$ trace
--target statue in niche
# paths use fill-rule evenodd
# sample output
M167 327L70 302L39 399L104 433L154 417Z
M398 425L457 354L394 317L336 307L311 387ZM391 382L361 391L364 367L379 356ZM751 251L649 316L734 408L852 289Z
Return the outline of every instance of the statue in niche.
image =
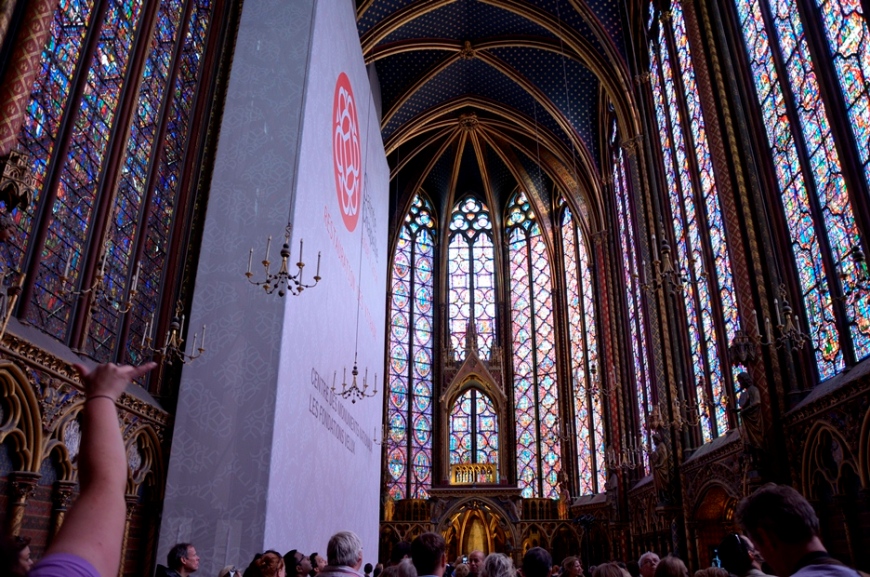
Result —
M389 493L385 491L383 498L384 521L392 521L394 516L395 508L395 501Z
M672 478L670 462L670 452L661 430L655 428L652 432L652 439L655 444L654 450L650 453L651 461L651 466L658 503L661 506L666 506L671 504L670 493L670 487Z
M568 509L570 504L571 498L568 478L566 473L561 469L557 474L557 484L559 495L558 506L559 518L564 520L568 518Z
M608 479L605 485L606 496L608 504L611 510L611 519L615 520L619 518L619 481L616 471L611 470L609 474Z
M751 377L746 372L742 372L737 375L737 379L740 391L737 402L741 425L740 432L744 445L744 450L748 455L754 468L757 468L763 455L764 441L764 422L759 389L752 381Z

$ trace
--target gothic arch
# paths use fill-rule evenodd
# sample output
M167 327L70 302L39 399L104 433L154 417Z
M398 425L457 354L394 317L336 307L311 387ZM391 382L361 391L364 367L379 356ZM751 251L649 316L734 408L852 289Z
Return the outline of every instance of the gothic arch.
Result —
M471 389L477 389L487 396L492 400L497 418L497 430L499 435L498 462L499 478L506 478L508 471L507 451L505 449L503 433L508 422L507 413L507 398L478 357L475 351L471 351L461 366L453 380L441 395L440 404L444 409L440 411L442 438L442 462L450 466L450 418L454 404L462 394Z
M489 497L475 496L457 500L441 516L434 531L445 536L453 527L456 517L469 510L474 511L487 511L491 519L483 521L489 524L490 531L496 528L490 525L495 521L498 529L504 533L506 542L513 544L519 543L516 524L509 521L516 517L516 512L507 511L503 504Z
M127 457L128 471L127 494L136 494L143 484L147 484L156 493L155 498L162 499L164 489L160 480L164 478L162 448L158 435L150 425L145 425L135 431L125 443Z
M51 438L45 443L44 452L47 458L53 453L57 454L60 470L59 480L72 482L77 481L78 469L77 461L81 437L81 422L79 418L85 402L80 402L71 406L58 420L52 432Z
M43 458L43 432L41 414L39 403L31 385L23 371L15 364L3 361L0 365L0 443L9 439L18 459L20 470L36 473L40 470Z
M854 476L860 469L852 449L842 434L827 422L821 421L814 424L807 435L801 462L801 492L811 499L820 499L819 488L816 483L817 479L826 482L835 494L844 494L843 479L850 471Z

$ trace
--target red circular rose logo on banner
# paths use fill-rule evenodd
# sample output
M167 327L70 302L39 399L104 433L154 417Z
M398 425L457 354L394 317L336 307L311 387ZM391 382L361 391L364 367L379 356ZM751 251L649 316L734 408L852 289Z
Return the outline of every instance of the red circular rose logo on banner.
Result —
M356 103L349 79L343 71L339 76L335 86L333 112L333 150L336 190L343 220L345 225L349 231L353 232L358 222L361 206L361 162L360 133Z

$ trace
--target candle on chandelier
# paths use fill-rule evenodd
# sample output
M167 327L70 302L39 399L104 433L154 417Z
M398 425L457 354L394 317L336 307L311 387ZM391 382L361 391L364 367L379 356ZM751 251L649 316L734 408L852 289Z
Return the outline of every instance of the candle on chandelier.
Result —
M267 240L267 244L265 258L264 260L267 262L269 261L269 256L272 239L272 236L270 235Z
M304 240L300 239L300 244L299 261L297 261L301 264L302 263L303 247L303 241Z
M107 250L103 255L100 273L100 275L102 278L105 274L106 263L108 255L108 254Z
M252 264L253 252L253 248L251 248L249 253L249 257L247 269L247 273L251 273Z
M757 312L756 309L753 309L752 314L754 320L755 326L755 336L761 336L760 329L761 324L759 322L759 317Z
M321 260L321 253L319 250L318 255L317 263L316 272L315 276L319 277L320 264Z
M204 323L202 330L202 336L200 345L200 349L205 350L205 345L204 347L205 339L206 326Z
M132 284L131 292L136 292L137 290L141 268L141 261L137 263L137 267L135 273Z
M65 280L69 277L69 273L73 256L73 251L70 251L70 252L66 261L65 267L63 275L63 279Z
M777 299L774 299L774 306L776 313L777 326L782 326L778 301Z

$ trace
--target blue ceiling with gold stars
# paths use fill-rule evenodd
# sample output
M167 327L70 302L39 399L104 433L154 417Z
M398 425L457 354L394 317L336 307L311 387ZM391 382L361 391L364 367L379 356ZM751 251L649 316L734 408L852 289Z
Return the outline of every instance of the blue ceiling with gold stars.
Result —
M404 195L415 192L404 187L421 186L442 209L471 190L495 206L503 206L519 184L519 174L543 187L555 185L554 174L573 174L577 182L598 177L601 154L602 75L626 68L625 14L629 0L357 0L358 29L366 62L376 67L382 100L382 132L395 182L398 178ZM548 149L548 162L562 163L539 170L541 145Z

